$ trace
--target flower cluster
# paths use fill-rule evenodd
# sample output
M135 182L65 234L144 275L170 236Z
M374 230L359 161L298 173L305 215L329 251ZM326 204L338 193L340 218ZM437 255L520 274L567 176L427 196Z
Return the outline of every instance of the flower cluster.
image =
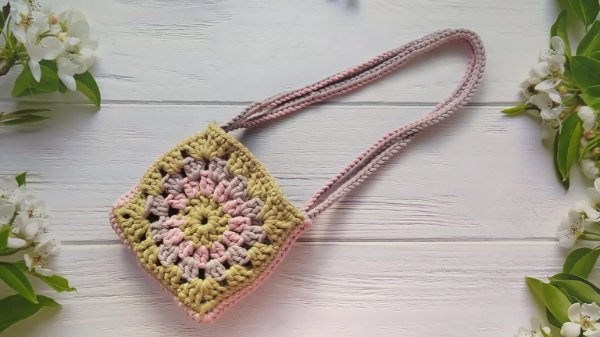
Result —
M594 188L587 188L588 201L581 201L576 203L570 210L567 218L562 220L558 228L558 239L561 246L569 248L575 245L578 240L591 241L600 241L600 178L596 178Z
M561 182L568 187L569 174L573 165L578 162L587 178L594 179L600 176L600 126L597 122L597 116L600 110L600 77L596 76L600 71L600 61L597 57L597 42L600 37L600 21L586 22L586 33L577 46L576 51L572 51L567 31L566 25L567 9L560 14L551 31L550 48L542 52L537 63L531 69L528 77L521 85L524 101L516 106L502 111L510 116L526 112L539 118L544 126L543 130L544 139L548 135L554 135L554 162ZM583 17L588 20L597 16L593 12Z
M598 1L579 2L574 0L567 0L560 3L565 7L559 15L550 30L550 49L543 51L521 87L524 98L523 103L502 111L510 116L527 112L542 121L544 135L554 134L554 166L561 184L568 189L570 171L574 164L579 163L582 171L594 186L587 190L589 200L578 202L558 227L558 244L571 250L565 259L560 273L548 277L546 281L531 277L526 278L527 285L534 297L542 304L549 327L536 320L530 329L520 328L514 337L554 337L559 335L565 337L600 337L600 301L600 289L590 278L600 256L600 246L572 248L581 241L593 242L600 241L600 126L596 118L600 110L600 59L598 55L600 36L600 23L597 19L600 9ZM568 31L573 23L584 25L585 35L574 45L575 39L569 36ZM568 17L577 18L571 21Z
M9 13L7 17L1 14L0 31L4 39L0 41L0 75L5 75L14 65L23 65L23 71L16 81L12 96L19 96L57 91L78 90L85 94L94 104L99 105L100 95L95 81L88 70L94 63L93 54L98 45L97 39L90 34L90 27L83 13L76 10L56 10L52 8L42 6L34 0L5 0L0 2L1 13Z
M539 62L534 65L531 70L528 78L522 82L521 87L524 95L527 99L527 103L532 105L536 108L529 110L533 113L540 116L544 121L551 125L558 125L560 115L563 110L561 94L556 89L563 79L565 71L565 45L560 37L556 36L551 39L551 49L547 50L541 54Z
M48 218L44 202L30 194L26 190L26 173L13 177L0 177L0 287L2 282L17 293L0 299L0 313L3 323L0 327L0 332L17 322L34 314L43 307L56 307L60 305L51 298L36 293L27 276L38 278L57 292L74 291L67 280L51 271L47 265L49 258L58 252L59 242L48 233ZM16 311L20 314L10 314Z
M570 321L563 324L560 331L561 335L565 337L577 337L582 334L587 337L600 337L600 323L597 322L600 320L600 307L594 301L590 304L584 303L585 304L575 303L570 306L568 310L568 317Z
M26 192L24 183L20 187L17 180L13 177L0 177L0 226L9 228L6 251L0 251L0 255L14 254L20 251L27 251L23 256L26 265L29 270L45 276L52 276L53 272L47 267L48 258L57 252L59 242L48 234L46 207L43 201Z

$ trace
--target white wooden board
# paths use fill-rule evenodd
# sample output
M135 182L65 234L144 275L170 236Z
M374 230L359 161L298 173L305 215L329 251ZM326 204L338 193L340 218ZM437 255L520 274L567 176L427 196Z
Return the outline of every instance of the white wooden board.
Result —
M561 254L553 243L488 242L470 243L328 243L300 243L295 246L287 259L266 283L218 321L210 325L200 325L188 318L154 281L136 266L133 257L124 247L116 245L66 246L56 263L78 288L78 293L58 296L63 308L58 311L45 311L36 324L22 324L11 330L8 336L191 336L330 336L334 335L367 336L413 336L428 333L443 337L466 335L512 336L515 325L526 324L534 307L524 282L525 275L550 275L560 271Z
M234 336L418 336L509 336L537 310L525 288L524 275L545 276L559 271L563 254L554 241L556 226L573 201L583 198L581 175L574 170L573 188L566 194L553 175L550 151L540 143L538 123L531 118L506 119L499 110L518 101L518 85L547 43L548 30L557 12L554 3L529 0L435 1L381 0L225 1L98 1L64 0L87 13L102 36L95 72L105 100L101 111L95 111L78 95L32 97L14 102L9 93L16 72L0 79L0 111L26 107L51 107L52 118L40 124L0 130L0 174L29 170L31 190L44 197L52 210L53 231L66 245L54 264L80 291L58 296L64 307L58 312L43 311L37 318L7 330L6 336ZM320 79L434 30L450 27L467 27L481 34L488 53L488 65L482 86L470 106L451 119L426 132L366 184L321 216L268 283L215 324L203 327L190 320L140 271L109 227L106 214L115 199L133 185L149 164L180 140L203 128L209 120L227 121L249 103ZM332 175L384 132L421 116L453 89L463 70L466 55L457 47L447 47L352 95L306 110L257 130L236 134L270 170L292 202L299 206Z

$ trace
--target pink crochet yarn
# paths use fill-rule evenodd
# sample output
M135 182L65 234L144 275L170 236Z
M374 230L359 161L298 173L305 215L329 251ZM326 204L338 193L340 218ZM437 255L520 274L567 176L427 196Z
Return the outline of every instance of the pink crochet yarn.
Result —
M336 201L356 187L388 160L410 142L415 135L424 129L445 119L467 103L474 93L482 77L485 65L485 51L480 39L476 33L465 29L446 29L425 36L398 48L383 53L369 61L310 85L287 93L280 94L264 101L253 104L222 127L226 131L257 126L322 101L351 92L389 74L409 61L448 43L457 41L463 43L467 49L469 56L465 73L461 81L449 97L436 105L432 111L419 120L391 131L364 151L337 174L306 203L304 210L311 219L328 208Z
M270 276L302 233L311 226L314 218L369 177L383 164L410 142L420 131L445 119L469 101L481 79L485 63L484 47L475 32L463 29L448 29L433 33L380 55L371 60L308 86L253 104L220 128L213 124L203 133L186 140L165 155L150 168L139 184L117 201L110 215L111 225L136 256L138 262L191 317L200 322L211 322L255 289ZM301 212L291 205L267 171L246 148L225 132L257 126L322 101L351 92L398 69L412 59L450 42L459 42L466 47L469 55L465 74L457 87L448 98L438 104L426 116L407 125L390 131L353 160L311 197ZM209 147L212 154L204 154Z

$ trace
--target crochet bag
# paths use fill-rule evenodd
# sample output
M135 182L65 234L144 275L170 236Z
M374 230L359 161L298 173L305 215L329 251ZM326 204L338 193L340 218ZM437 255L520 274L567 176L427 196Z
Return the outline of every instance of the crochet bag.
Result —
M232 120L220 126L210 122L207 129L183 141L161 157L149 168L135 187L116 201L110 213L110 221L114 229L136 257L139 263L178 303L191 317L200 322L211 322L267 279L282 260L300 235L310 227L315 217L362 182L380 166L405 146L422 130L447 118L471 98L481 78L485 61L484 50L478 35L465 29L449 29L430 34L396 49L384 53L367 62L308 86L251 105ZM353 91L394 71L410 60L454 40L461 42L467 47L469 57L465 75L451 96L439 104L423 118L388 133L356 158L313 196L301 210L290 203L267 170L245 146L227 133L233 130L254 127L321 101Z

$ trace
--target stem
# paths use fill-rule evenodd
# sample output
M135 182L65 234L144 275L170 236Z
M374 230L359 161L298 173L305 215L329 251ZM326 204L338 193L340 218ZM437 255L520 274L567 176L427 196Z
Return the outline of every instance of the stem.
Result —
M3 76L7 74L11 67L12 66L6 65L4 65L4 66L0 68L0 76Z
M580 237L581 240L590 241L600 241L600 237L596 236L592 236L585 234Z

